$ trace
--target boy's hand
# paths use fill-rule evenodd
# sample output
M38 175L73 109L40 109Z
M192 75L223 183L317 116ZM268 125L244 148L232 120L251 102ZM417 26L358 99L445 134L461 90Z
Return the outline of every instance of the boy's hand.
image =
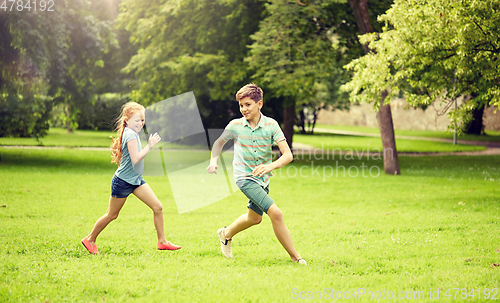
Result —
M266 174L272 171L273 170L271 166L269 165L262 164L258 166L253 170L253 176L260 177L261 177Z
M207 172L211 174L217 174L216 170L218 169L218 165L214 164L212 164L207 167Z

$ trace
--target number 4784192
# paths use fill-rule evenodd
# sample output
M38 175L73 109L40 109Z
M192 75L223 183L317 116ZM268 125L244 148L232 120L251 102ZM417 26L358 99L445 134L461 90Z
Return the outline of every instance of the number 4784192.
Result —
M53 0L3 0L3 1L0 7L0 10L9 11L19 11L17 12L26 11L54 11L55 4Z

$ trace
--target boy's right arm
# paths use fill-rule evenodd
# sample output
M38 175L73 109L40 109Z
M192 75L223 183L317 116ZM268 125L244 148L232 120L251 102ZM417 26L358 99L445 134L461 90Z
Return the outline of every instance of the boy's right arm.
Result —
M207 168L207 172L211 174L215 173L216 175L216 171L218 168L217 161L222 149L226 142L220 138L219 139L215 141L212 147L212 150L210 164Z

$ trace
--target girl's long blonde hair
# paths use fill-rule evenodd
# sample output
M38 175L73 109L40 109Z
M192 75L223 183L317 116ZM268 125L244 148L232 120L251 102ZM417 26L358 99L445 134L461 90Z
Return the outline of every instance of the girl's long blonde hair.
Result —
M139 111L143 111L145 107L135 102L128 102L123 105L121 112L119 116L115 122L115 130L117 133L117 137L112 139L112 143L110 147L111 155L111 159L112 157L111 163L116 163L120 165L122 154L122 137L124 129L127 124L127 120L129 120L133 115Z

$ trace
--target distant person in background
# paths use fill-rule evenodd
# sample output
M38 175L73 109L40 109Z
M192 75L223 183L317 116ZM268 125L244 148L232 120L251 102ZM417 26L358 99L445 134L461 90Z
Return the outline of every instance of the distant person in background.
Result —
M133 193L138 198L151 208L154 214L154 223L157 234L157 248L160 250L176 250L182 248L167 241L164 233L163 206L150 187L145 181L142 176L144 164L143 159L147 154L161 139L157 133L150 135L147 146L142 150L139 134L145 123L145 110L143 106L134 102L129 102L123 105L121 113L116 123L117 138L114 138L111 147L112 163L117 163L119 166L112 179L111 186L111 195L108 208L106 214L97 220L90 234L82 239L82 243L87 250L92 254L97 254L98 250L96 244L96 240L101 231L112 221L117 218L128 196Z

